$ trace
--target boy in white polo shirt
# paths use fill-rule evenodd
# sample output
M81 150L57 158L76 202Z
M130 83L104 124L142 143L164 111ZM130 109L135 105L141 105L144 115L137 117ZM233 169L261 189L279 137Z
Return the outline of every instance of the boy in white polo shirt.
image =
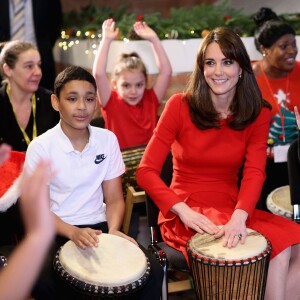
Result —
M67 68L58 75L55 81L52 99L52 107L60 113L60 123L35 139L31 142L26 153L25 168L30 171L34 169L41 158L51 160L51 167L57 171L57 175L51 181L49 185L50 197L50 208L55 217L55 223L58 235L56 242L50 254L49 259L32 293L35 299L80 299L80 295L62 283L55 275L52 264L55 253L60 246L70 239L78 246L83 249L98 246L98 235L104 232L117 235L136 243L136 241L120 231L125 207L122 190L121 177L125 170L118 142L114 134L108 130L89 126L97 107L96 85L95 80L91 74L82 68L73 66ZM162 270L156 261L149 257L151 265L151 276L146 285L139 291L127 298L129 299L160 299L161 286L163 277Z

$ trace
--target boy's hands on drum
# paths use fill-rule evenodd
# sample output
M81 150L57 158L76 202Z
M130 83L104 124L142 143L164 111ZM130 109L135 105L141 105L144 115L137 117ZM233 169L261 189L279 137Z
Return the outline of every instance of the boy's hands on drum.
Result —
M216 234L220 229L211 221L205 216L197 212L190 208L187 204L183 202L179 202L174 205L171 209L172 212L178 215L182 222L187 226L193 229L198 233L203 233L205 232L211 234Z
M109 229L109 234L111 234L119 236L128 240L138 246L139 246L135 239L134 239L129 236L118 230L111 229L110 231Z
M219 232L214 235L216 239L217 238L224 236L224 240L223 245L225 247L231 248L235 247L238 243L244 244L247 236L246 223L247 218L249 214L245 211L240 209L236 209L232 215L230 221L221 228Z
M70 238L76 245L82 249L86 249L88 247L97 247L99 242L98 235L102 233L102 231L89 228L79 228L75 226L73 226L73 230L70 236L72 238Z

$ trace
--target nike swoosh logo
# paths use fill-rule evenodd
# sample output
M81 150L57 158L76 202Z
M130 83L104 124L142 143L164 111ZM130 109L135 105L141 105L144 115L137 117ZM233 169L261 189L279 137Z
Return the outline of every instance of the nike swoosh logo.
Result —
M99 154L101 155L96 155L96 157L94 161L95 164L99 164L107 158L103 155L105 154Z

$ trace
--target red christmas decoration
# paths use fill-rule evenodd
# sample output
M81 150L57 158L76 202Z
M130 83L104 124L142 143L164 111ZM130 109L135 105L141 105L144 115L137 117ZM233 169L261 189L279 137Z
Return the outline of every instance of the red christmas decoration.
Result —
M144 15L140 15L136 17L136 21L138 21L139 22L144 20Z

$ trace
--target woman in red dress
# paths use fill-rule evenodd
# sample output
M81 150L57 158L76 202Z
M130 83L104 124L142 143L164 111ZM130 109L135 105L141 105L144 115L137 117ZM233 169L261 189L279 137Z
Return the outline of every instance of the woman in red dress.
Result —
M249 57L243 43L237 34L227 28L216 28L204 39L197 56L197 61L185 93L175 95L169 99L147 148L137 172L138 183L152 198L160 210L159 221L163 238L167 244L186 254L186 242L196 233L208 232L218 238L224 235L224 246L231 248L240 243L244 243L247 237L246 228L252 228L267 237L272 244L272 250L266 289L266 299L296 299L300 294L300 286L297 282L300 274L300 229L299 225L285 218L255 209L265 177L266 146L270 120L270 106L263 100L252 69ZM173 178L170 188L165 185L159 175L164 161L171 149L173 157ZM239 187L239 170L243 165L243 176Z

